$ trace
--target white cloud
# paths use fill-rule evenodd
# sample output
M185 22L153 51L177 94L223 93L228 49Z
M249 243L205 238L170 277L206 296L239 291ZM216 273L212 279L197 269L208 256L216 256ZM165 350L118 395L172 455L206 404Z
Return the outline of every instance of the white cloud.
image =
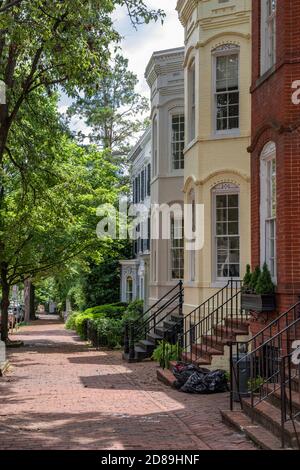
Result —
M163 25L159 22L140 26L137 31L132 26L124 10L118 10L115 15L115 27L124 38L121 45L125 56L129 59L129 68L138 76L139 82L139 91L145 95L149 96L148 86L144 78L144 73L151 56L154 51L183 46L184 42L184 31L178 19L177 13L175 9L177 0L165 0L163 3L162 0L147 0L147 6L156 9L162 8L166 12L166 17Z

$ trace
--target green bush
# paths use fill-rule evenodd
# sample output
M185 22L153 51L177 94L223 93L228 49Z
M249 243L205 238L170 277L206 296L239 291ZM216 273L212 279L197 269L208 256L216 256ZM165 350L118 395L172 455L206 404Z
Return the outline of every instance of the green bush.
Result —
M255 293L259 295L268 294L270 294L274 292L274 287L275 289L274 283L273 285L271 274L268 267L266 263L264 263L263 269L259 277L258 278L255 290Z
M69 315L65 324L65 328L69 330L74 330L76 329L75 322L77 317L80 313L78 312L74 312Z
M91 315L99 314L103 314L107 317L112 318L120 317L125 313L127 305L122 303L119 303L115 304L107 304L90 308L84 311L83 313L88 315L93 314Z
M243 289L245 292L250 290L251 288L250 289L252 278L251 268L249 264L247 264L246 269L246 273L243 280Z
M251 278L250 287L251 291L255 293L256 289L257 282L259 277L260 277L261 273L261 268L258 266L257 266L252 274Z
M101 317L96 319L91 320L89 324L91 328L95 330L97 334L99 346L105 346L112 349L119 347L123 344L123 339L124 333L123 324L121 320L112 319L110 318Z
M132 320L130 321L135 321L142 317L143 313L143 308L144 304L142 300L135 300L135 301L129 304L123 316L123 320L125 321Z
M180 360L181 351L181 347L177 344L173 345L167 342L166 341L164 345L164 341L160 341L158 345L154 351L152 355L152 359L160 364L161 367L168 368L169 366L170 361Z

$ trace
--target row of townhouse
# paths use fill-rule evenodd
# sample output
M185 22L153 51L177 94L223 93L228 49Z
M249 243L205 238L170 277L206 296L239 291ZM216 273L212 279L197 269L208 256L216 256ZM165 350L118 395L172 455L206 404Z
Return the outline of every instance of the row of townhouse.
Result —
M165 239L152 237L155 230L153 216L144 222L151 237L150 245L142 240L135 242L135 259L122 262L122 300L131 301L139 297L145 301L145 313L142 326L145 339L140 341L142 330L132 328L125 344L124 357L129 360L141 360L150 356L159 339L178 340L182 349L181 359L208 368L222 367L230 372L231 386L230 412L222 411L223 419L241 430L263 448L297 447L300 441L299 404L300 380L299 357L294 355L295 341L300 339L300 0L178 0L177 11L185 33L184 48L155 52L146 68L146 77L151 93L151 126L131 153L134 202L145 200L147 207L157 204L190 206L191 210L185 218L184 225L194 231L200 207L204 207L203 248L190 249L194 240L183 236L182 221L172 212L167 214L171 235ZM267 262L276 290L275 305L267 311L243 308L244 291L241 284L247 262L254 268ZM167 383L170 377L159 370L157 375Z
M229 3L213 0L205 2L179 1L177 6L180 20L185 30L185 48L155 52L151 58L145 74L151 93L151 126L131 153L133 187L142 167L148 168L151 153L151 204L188 204L196 208L204 204L204 249L184 250L184 240L173 236L181 230L181 221L170 214L171 237L167 239L152 240L150 254L140 243L135 260L122 261L122 300L144 299L146 306L154 304L183 278L185 290L184 312L188 313L219 290L230 279L241 279L250 258L250 160L246 149L250 144L250 98L249 94L251 71L250 57L251 53L250 29L251 17L251 1L239 0ZM192 227L194 223L192 216L183 223Z

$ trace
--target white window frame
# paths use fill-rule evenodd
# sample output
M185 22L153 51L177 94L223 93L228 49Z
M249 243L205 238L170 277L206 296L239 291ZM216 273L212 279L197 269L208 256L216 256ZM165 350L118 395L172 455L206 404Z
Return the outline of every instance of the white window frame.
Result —
M261 53L261 76L265 73L276 64L276 51L277 47L276 42L276 22L277 0L261 0L261 43L260 47ZM275 2L275 7L274 11L270 15L268 10L272 3Z
M153 177L156 177L158 173L158 166L159 168L158 156L158 118L156 114L153 118L152 123L152 161L152 165Z
M134 292L133 281L133 277L130 275L129 274L126 278L126 301L129 303L133 301L134 299ZM131 290L128 289L128 283L130 279L131 281ZM130 301L130 297L131 295L131 299Z
M241 102L240 79L240 47L237 45L229 44L225 44L216 49L212 52L212 56L213 72L212 71L213 85L212 87L213 91L213 98L212 96L213 104L213 114L212 112L213 120L212 127L213 131L213 135L217 137L228 136L240 135L241 112ZM233 55L238 55L238 86L237 91L231 93L239 93L239 102L238 100L239 112L238 116L239 122L239 126L236 128L221 130L217 130L217 96L221 92L217 92L216 88L217 70L217 59L220 57L230 56Z
M212 193L213 201L212 205L213 211L212 222L213 220L213 228L212 232L213 236L213 273L214 281L219 282L225 282L231 279L239 280L241 273L241 242L240 219L240 189L238 185L231 183L227 183L225 182L218 185L213 189ZM239 277L222 277L218 276L218 259L217 240L219 237L216 230L217 224L216 210L217 208L216 200L218 195L238 195L238 234L230 236L231 235L223 236L228 238L235 237L239 237ZM224 189L221 188L222 185Z
M170 257L170 279L173 281L177 280L178 281L184 279L184 225L183 218L172 215L170 222L170 251L169 249ZM176 258L176 260L182 260L182 265L179 266L179 268L174 268L173 260L174 260L173 254L178 252L179 254ZM175 237L173 235L173 227L181 231L181 238ZM173 245L173 241L181 240L182 246L178 247ZM174 277L173 274L176 269L180 271L178 276ZM181 225L181 228L175 226L174 223ZM182 252L182 256L180 255L180 250ZM182 276L179 275L182 274Z
M179 109L177 110L175 112L175 110L170 113L170 130L169 134L170 138L169 140L170 144L170 168L171 172L180 173L184 172L184 155L183 151L185 146L185 118L184 111ZM184 136L183 140L173 140L173 119L176 117L183 118L183 128ZM182 160L178 160L183 162L183 164L182 168L175 168L174 164L173 145L174 144L182 144Z
M269 142L264 148L260 157L260 243L261 265L262 265L266 262L270 270L274 284L277 283L277 267L276 244L276 209L277 203L276 180L275 181L275 202L272 196L273 190L273 179L270 173L272 166L272 162L275 162L275 179L276 177L276 146L274 142ZM273 258L271 255L271 238L269 234L271 230L273 224L274 238L273 237L274 244L273 246L274 254ZM275 217L272 211L271 204L275 204ZM272 264L271 260L273 260L274 265L274 269L272 269Z
M195 243L195 239L193 239L188 241L191 247L192 248L188 251L189 257L189 281L191 282L195 282L196 280L196 256ZM195 191L193 188L189 193L189 199L188 203L191 204L191 219L189 223L191 224L191 233L195 234L196 228L196 210Z
M193 58L190 63L188 67L188 118L186 124L187 128L186 139L187 145L194 141L196 138L196 65L195 58Z

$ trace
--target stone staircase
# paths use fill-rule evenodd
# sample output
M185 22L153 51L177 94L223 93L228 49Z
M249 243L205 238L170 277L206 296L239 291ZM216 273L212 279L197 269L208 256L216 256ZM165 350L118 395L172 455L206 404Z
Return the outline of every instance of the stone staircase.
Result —
M182 333L182 317L178 314L174 313L156 327L152 328L154 329L146 335L146 339L143 339L136 342L134 346L134 358L129 359L128 355L123 355L124 359L130 362L139 362L143 361L152 357L153 352L161 340L165 339L172 344L176 344L178 335Z
M201 337L202 342L198 342L191 345L190 351L183 351L181 355L181 361L185 363L191 364L212 370L221 369L228 371L230 366L229 361L229 349L228 344L232 341L238 341L249 336L249 323L246 321L238 318L234 319L226 318L223 325L218 325L213 328L211 336L208 334ZM172 370L176 362L171 362L169 370L160 368L157 371L157 378L167 385L172 386L175 379Z
M221 411L222 420L227 424L244 434L263 450L283 450L281 439L282 435L281 408L281 392L278 388L268 399L263 401L252 409L250 398L242 398L242 410L234 411ZM285 449L299 449L300 427L300 422L297 418L296 420L287 422L284 428L284 438L286 445ZM292 405L293 410L300 413L300 384L299 379L294 379L291 392L292 400L288 400L288 405ZM288 398L290 392L288 389Z
M230 396L230 411L221 411L223 421L248 436L256 445L265 450L300 449L300 365L296 365L293 357L294 351L294 341L299 338L300 324L300 302L298 302L288 310L279 315L276 319L268 323L264 328L245 343L231 344L231 357L235 358L230 367L232 388ZM244 379L248 377L253 381L255 387L245 388ZM247 354L239 354L242 349Z

